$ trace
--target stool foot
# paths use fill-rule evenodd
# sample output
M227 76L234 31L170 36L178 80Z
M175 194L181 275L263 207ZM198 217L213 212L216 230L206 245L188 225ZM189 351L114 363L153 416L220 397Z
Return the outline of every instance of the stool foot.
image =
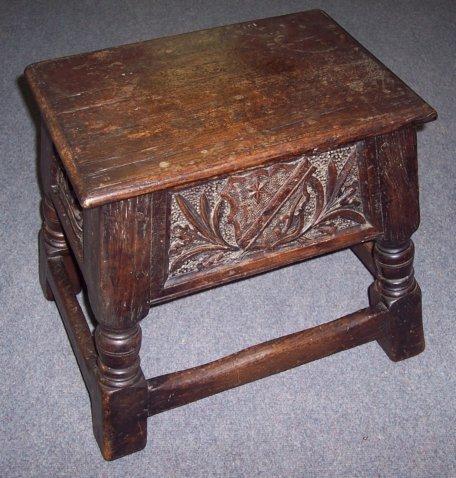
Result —
M140 450L146 446L147 440L148 394L147 383L140 368L139 353L141 341L141 330L138 324L128 329L116 330L107 328L102 325L98 325L95 335L95 339L98 355L98 386L92 398L92 413L94 433L101 450L103 457L107 460L113 460Z
M117 389L98 383L98 390L93 393L91 402L93 431L104 459L108 461L114 460L141 450L147 445L147 418L148 414L147 403L147 382L143 376L134 384L124 389Z
M425 348L425 343L422 319L421 306L421 291L417 283L415 290L406 297L395 302L388 310L392 313L391 318L386 325L385 335L377 341L382 348L391 360L397 362L412 357L421 353ZM369 288L370 304L379 303L381 298L374 284Z
M386 324L385 335L377 341L392 361L400 361L417 355L425 349L421 304L421 291L414 277L413 265L414 251L413 241L409 240L402 244L393 246L378 241L374 248L374 256L377 272L377 279L371 286L369 290L369 297L371 306L381 302L391 311L391 318Z

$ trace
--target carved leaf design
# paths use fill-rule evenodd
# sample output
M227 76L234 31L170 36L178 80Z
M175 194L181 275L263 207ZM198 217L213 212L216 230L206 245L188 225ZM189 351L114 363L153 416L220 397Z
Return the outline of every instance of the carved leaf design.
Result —
M332 205L338 194L341 188L346 181L349 174L353 167L356 158L354 152L351 152L348 157L348 158L342 168L342 169L337 177L331 196L327 200L328 208Z
M222 200L223 199L219 198L215 206L214 211L211 217L211 222L212 228L218 237L222 238L223 239L222 233L220 229L220 225L222 208Z
M354 222L361 224L365 223L365 219L364 215L359 212L352 209L346 208L339 208L341 209L336 209L330 212L324 217L324 221L329 221L338 218L342 218L349 219Z
M341 195L338 199L338 203L342 206L357 206L360 204L359 200L356 196L358 188L358 187L357 183L349 186L344 190L342 190L342 194Z
M229 244L223 237L220 228L220 220L221 202L219 199L213 212L211 213L209 202L204 192L199 199L199 214L190 202L181 195L177 194L175 197L177 204L190 225L194 230L181 228L176 232L176 236L182 241L178 242L171 243L170 252L175 252L180 251L178 258L171 263L169 268L171 273L178 269L187 261L193 257L209 251L236 250L237 248ZM206 244L192 245L202 239L208 242ZM185 250L186 244L190 245L189 249Z
M205 252L220 251L220 248L211 244L206 244L208 245L203 245L195 247L184 252L173 261L169 268L170 272L177 270L190 259L195 256L197 256Z
M312 177L311 181L311 185L315 191L315 202L316 200L315 211L312 220L313 223L316 223L321 215L325 205L324 188L320 181L317 177Z
M176 196L176 200L182 212L190 224L205 238L210 242L215 241L215 238L208 224L207 217L202 210L201 217L198 213L194 208L191 203L187 201L184 197L178 194ZM205 203L207 199L203 193L200 199L200 205Z
M333 195L335 189L338 172L337 174L337 168L334 161L332 160L331 160L328 165L326 181L326 199L329 200Z
M179 274L182 267L188 263L191 270L203 270L231 260L241 260L258 250L271 251L282 247L303 244L322 235L335 234L339 229L367 223L360 200L356 163L356 147L351 147L334 153L322 153L313 157L303 157L288 163L280 163L235 175L219 181L220 186L217 193L208 196L204 188L193 202L182 193L174 195L175 200L180 212L187 222L186 226L173 230L174 238L171 242L170 253L170 273ZM319 166L319 158L328 158L324 169ZM231 226L233 233L227 234Z
M212 233L210 217L210 208L208 200L206 194L203 193L200 197L199 206L201 217L202 220L204 224L208 229Z

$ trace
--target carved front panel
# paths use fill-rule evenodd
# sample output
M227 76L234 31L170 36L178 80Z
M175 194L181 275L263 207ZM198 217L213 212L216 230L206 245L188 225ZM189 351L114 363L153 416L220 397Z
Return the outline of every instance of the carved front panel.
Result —
M358 158L362 143L319 154L302 156L291 161L281 162L222 178L174 192L171 199L171 216L168 281L190 274L211 270L219 266L247 261L256 255L291 248L300 248L334 236L348 229L370 227L364 214L359 185Z

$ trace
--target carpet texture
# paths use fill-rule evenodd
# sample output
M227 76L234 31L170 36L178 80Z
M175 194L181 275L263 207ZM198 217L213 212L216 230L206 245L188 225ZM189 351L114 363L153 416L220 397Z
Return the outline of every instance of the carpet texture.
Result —
M2 328L0 336L0 476L203 477L373 477L456 477L455 416L455 236L456 112L455 97L456 1L291 1L1 1L0 28L2 69L0 82L1 222L0 302L2 309ZM39 60L203 28L322 7L433 106L439 112L439 120L424 127L418 135L422 222L416 236L416 274L422 288L427 349L422 355L394 365L375 342L154 417L149 420L149 443L144 451L111 463L103 462L92 434L89 400L55 305L45 301L39 288L37 270L37 232L39 228L39 190L36 178L36 111L21 75L25 65ZM327 321L366 305L370 276L352 254L345 251L156 307L143 323L142 364L147 377L203 363L247 346Z

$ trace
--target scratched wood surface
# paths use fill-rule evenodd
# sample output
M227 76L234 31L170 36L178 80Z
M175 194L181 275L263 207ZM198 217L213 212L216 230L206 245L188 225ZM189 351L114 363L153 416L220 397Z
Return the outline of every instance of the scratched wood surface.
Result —
M80 203L87 207L216 176L266 163L277 158L313 150L326 150L357 139L390 132L405 124L420 123L434 119L436 112L322 11L315 10L133 44L34 64L26 69L26 77L44 115L52 137Z

